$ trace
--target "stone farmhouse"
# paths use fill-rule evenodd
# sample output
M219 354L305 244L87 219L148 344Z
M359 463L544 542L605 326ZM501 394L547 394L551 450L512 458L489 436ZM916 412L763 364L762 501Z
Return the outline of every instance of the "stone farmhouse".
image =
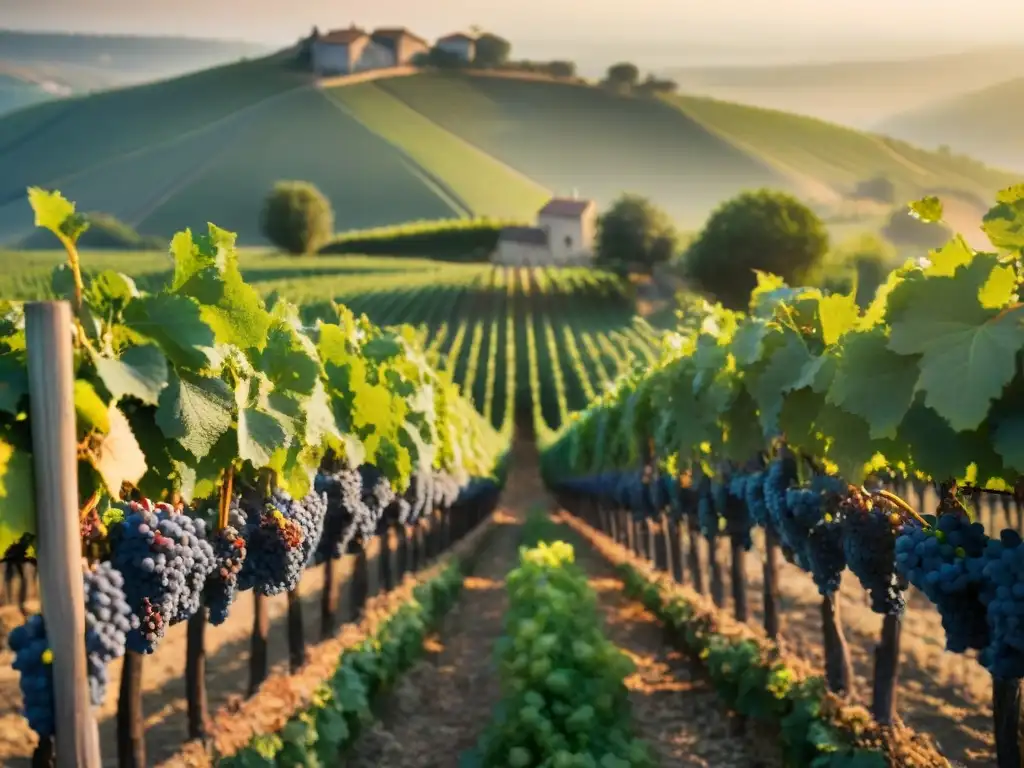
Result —
M550 200L538 213L536 226L524 226L506 227L500 232L492 263L512 266L535 265L580 265L589 263L592 259L597 220L597 208L592 200L556 197Z
M321 76L345 75L369 70L411 65L418 54L425 54L432 48L427 41L404 28L383 28L368 32L352 24L349 28L336 30L318 35L311 40L313 72ZM440 38L435 46L470 62L475 54L475 38L460 33Z

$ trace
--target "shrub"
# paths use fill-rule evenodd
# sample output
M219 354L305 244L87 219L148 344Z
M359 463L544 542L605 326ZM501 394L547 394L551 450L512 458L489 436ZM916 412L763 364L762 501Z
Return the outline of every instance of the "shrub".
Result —
M685 259L685 274L705 291L713 295L727 307L745 308L756 282L755 270L776 274L790 284L803 284L821 263L830 243L824 224L814 212L789 194L770 189L743 193L726 202L713 212L705 227L688 249Z
M649 200L639 195L624 194L598 220L596 243L596 261L601 265L620 270L631 264L639 265L648 272L657 264L669 261L677 250L678 238L673 222L668 215Z
M854 191L855 198L872 200L888 204L892 204L896 198L896 191L894 183L887 176L881 175L865 180L858 183Z
M485 219L465 220L446 220L417 222L390 227L344 233L322 247L319 252L323 254L335 254L354 253L371 255L412 256L464 262L487 261L495 249L501 230L506 226L522 223Z
M886 224L881 231L882 235L896 246L926 249L932 249L940 247L949 241L953 236L952 230L942 222L924 222L912 216L906 207L900 207L892 212Z
M312 253L333 236L334 217L330 202L314 185L299 181L283 181L276 184L265 200L261 216L261 231L268 240L283 251L293 254Z
M475 53L473 61L474 66L485 68L493 68L502 66L510 59L511 45L508 40L494 34L484 33L477 38L475 46Z
M167 239L159 236L143 235L137 232L134 228L110 214L98 212L84 214L89 226L76 242L80 250L165 250L168 245ZM53 235L41 229L37 229L21 243L20 247L30 250L41 249L50 249L60 246Z
M630 88L634 86L638 83L640 75L639 70L636 65L626 62L614 64L607 69L606 80L610 85L624 86Z

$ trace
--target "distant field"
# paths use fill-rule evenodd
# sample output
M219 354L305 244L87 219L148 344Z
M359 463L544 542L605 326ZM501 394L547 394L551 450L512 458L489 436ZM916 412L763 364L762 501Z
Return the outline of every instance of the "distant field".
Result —
M1024 177L1024 91L1024 76L934 103L890 117L879 125L879 130L930 147L947 146L956 152L964 152L993 163L1017 170Z
M885 59L765 66L725 66L669 68L662 73L678 82L681 92L809 115L861 128L875 128L893 116L953 98L1024 74L1024 46L1005 46L945 54Z
M842 224L837 230L858 228L845 197L858 181L883 173L896 182L899 198L908 199L937 190L989 200L995 190L1017 180L1013 174L809 118L693 97L659 100L622 97L594 87L522 79L427 73L320 89L281 54L150 85L38 105L0 119L0 241L15 246L33 229L24 189L32 184L61 190L83 210L110 212L145 234L166 236L186 226L201 227L209 220L238 233L242 245L260 245L259 214L266 194L277 179L306 179L321 188L334 205L337 231L359 230L414 221L482 217L530 220L550 194L589 196L603 208L625 191L647 195L667 210L684 230L696 230L722 201L746 189L769 186L793 191ZM859 218L868 226L886 212L872 209Z

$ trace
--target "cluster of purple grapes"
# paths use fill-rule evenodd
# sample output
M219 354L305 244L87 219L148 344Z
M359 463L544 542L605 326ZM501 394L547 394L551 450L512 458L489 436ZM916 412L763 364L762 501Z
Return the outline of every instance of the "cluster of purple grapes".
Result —
M743 495L742 495L753 523L761 527L769 525L769 514L765 499L764 483L765 479L765 472L761 471L739 476L744 482Z
M434 473L432 481L433 492L430 506L426 509L436 508L447 511L457 502L461 492L459 481L450 473L441 471Z
M84 571L85 623L85 644L87 656L87 672L92 706L102 706L109 682L106 666L112 661L125 655L128 633L136 626L137 621L125 596L123 575L108 562L102 562L93 569Z
M399 524L415 524L421 517L430 511L433 501L433 474L428 468L420 468L412 476L410 485L404 496L409 505L408 513L405 520L398 520Z
M125 517L110 529L111 563L124 577L126 600L139 621L128 633L127 649L140 653L152 653L169 625L185 620L197 611L201 602L201 591L215 563L212 549L205 539L205 526L189 517L177 513L167 504L155 504L145 500L120 505Z
M914 587L922 591L939 612L946 635L946 649L953 652L963 652L971 648L981 650L987 647L991 640L984 604L981 599L983 568L968 566L971 561L979 562L989 540L981 524L970 521L967 515L951 511L939 515L931 528L915 522L904 525L895 545L897 569Z
M22 693L24 714L31 728L42 738L54 736L55 722L52 657L43 617L37 614L32 616L22 625L12 630L8 639L9 645L14 654L13 668L20 673L20 688Z
M980 656L980 660L995 678L1016 679L1024 677L1024 548L1020 534L1011 529L1001 531L999 539L989 539L980 557L968 560L968 571L974 573L981 571L985 586L981 597L987 608L987 618L990 635L990 643Z
M238 575L238 588L242 590L254 589L261 595L272 596L295 589L301 579L302 573L320 539L327 506L325 496L314 491L298 501L280 490L275 490L262 509L247 509L247 521L243 535L248 545L246 558Z
M345 468L330 474L318 474L315 480L314 490L325 495L327 502L327 510L325 515L322 535L314 554L314 562L318 564L331 559L337 559L348 553L350 545L356 534L356 520L366 517L367 513L361 510L362 504L362 481L360 472L354 468Z
M767 471L764 475L763 490L763 498L768 514L768 519L773 528L782 536L783 519L788 516L787 501L786 495L788 489L797 481L797 470L795 461L792 457L786 456L777 458L770 463Z
M724 490L723 497L723 507L720 511L720 515L725 519L725 530L733 541L739 541L748 552L753 546L752 532L755 522L746 502L747 475L740 473L734 473L729 477L728 481L722 484Z
M238 591L238 576L247 557L247 544L241 533L245 528L246 520L236 498L232 503L228 516L228 525L214 532L211 543L214 555L215 567L206 582L204 596L209 613L209 622L216 627L224 622Z
M697 518L701 534L711 542L718 536L720 529L719 517L715 501L716 494L715 489L723 489L720 483L711 483L705 479L698 493L697 506Z
M87 676L92 706L102 706L109 681L106 667L110 662L124 655L128 636L136 621L123 591L124 577L108 561L84 572L85 628L85 644L87 656ZM11 650L15 653L13 668L20 673L19 685L22 693L24 713L32 729L43 739L54 735L55 725L52 657L45 622L41 615L33 615L22 625L13 630L8 639Z
M395 499L395 493L386 476L375 466L368 464L364 464L359 467L362 492L362 514L356 518L356 537L360 547L365 547L371 539L378 535L385 520L385 512Z
M866 494L858 491L852 493L842 502L841 519L843 530L843 544L848 567L869 592L872 610L878 614L900 616L906 609L905 591L907 584L896 570L896 539L903 522L900 514L883 504L877 504Z

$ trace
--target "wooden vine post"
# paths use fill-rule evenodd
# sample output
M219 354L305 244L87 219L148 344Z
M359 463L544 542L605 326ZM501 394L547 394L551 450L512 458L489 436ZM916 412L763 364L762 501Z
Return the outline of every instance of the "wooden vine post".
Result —
M269 667L268 645L269 629L269 617L267 609L267 597L258 593L254 588L252 592L253 600L253 624L250 648L248 696L254 695L268 675Z
M778 534L770 523L765 526L765 548L763 566L763 625L766 633L777 645L781 641L781 624L779 612L779 602L780 598L779 589L778 564L779 545Z
M388 592L392 590L394 586L394 582L392 566L392 555L391 538L393 534L393 528L389 526L379 535L378 574L378 587L379 591Z
M70 306L64 302L34 302L26 305L26 340L36 498L38 570L41 597L53 659L54 703L57 732L54 755L57 768L99 768L101 764L98 730L89 695L85 647L85 608L79 520L76 424Z
M287 592L287 630L289 657L289 667L292 674L296 673L305 663L305 648L301 598L297 588Z
M338 601L338 588L336 570L336 558L329 556L323 564L323 586L320 600L321 640L325 640L333 636L336 630L336 621Z
M842 629L838 598L838 594L822 597L821 608L826 679L829 690L838 695L851 695L853 691L853 676L850 652Z
M876 722L883 725L892 725L896 715L895 709L902 627L902 616L886 615L883 619L881 638L874 652L874 669L872 703L872 715Z
M683 548L682 543L683 531L683 527L679 525L679 521L674 516L667 520L669 555L671 562L672 575L674 580L679 584L685 583L685 570L683 566Z

